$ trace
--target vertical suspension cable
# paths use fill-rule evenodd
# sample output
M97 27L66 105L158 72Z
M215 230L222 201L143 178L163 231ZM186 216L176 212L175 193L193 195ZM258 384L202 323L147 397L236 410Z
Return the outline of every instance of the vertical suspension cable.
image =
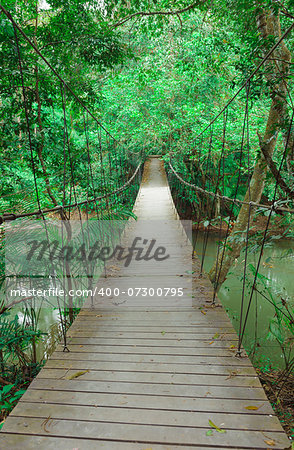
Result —
M237 351L236 356L241 356L241 346L242 344L241 339L241 335L243 316L245 295L245 291L247 272L248 249L249 241L249 232L251 220L252 205L251 204L251 192L250 185L251 181L250 174L250 152L249 129L249 107L250 85L250 80L246 86L246 118L247 152L247 162L248 168L247 187L249 198L248 216L246 233L245 254L243 276L242 291L240 309L240 317L238 339L238 347Z
M205 258L206 254L208 239L210 223L210 214L208 214L209 223L207 228L204 233L203 242L202 252L201 259L200 276L202 276L203 272ZM206 167L205 174L205 181L208 174L208 169L211 162L212 143L213 141L213 126L212 128L211 126L210 131L209 151L208 154ZM210 199L211 198L207 197L207 210L209 206ZM210 181L208 177L208 190L210 190Z
M218 168L217 182L216 185L215 194L217 194L218 193L221 176L221 170L223 166L224 162L224 155L226 138L227 122L228 113L227 110L224 112L223 119L223 138L222 147ZM220 251L221 239L222 224L221 205L220 207L220 216L221 220L220 221L219 240L217 248L216 263L216 267L218 267L219 255ZM215 302L218 286L215 279L214 283L213 288L213 295L212 304L215 304ZM213 199L213 208L214 208L216 200L216 195ZM224 181L224 174L223 176L223 183Z
M270 222L272 214L275 208L276 197L278 190L278 180L276 180L273 198L272 201L272 206L269 212L266 225L264 232L263 238L260 251L256 269L255 270L254 278L251 290L248 304L240 338L241 344L242 344L250 309L254 292L256 288L256 284L260 265L263 252L267 235ZM283 166L286 158L288 146L292 128L294 116L294 110L292 114L285 144L285 146L281 161L279 167L278 172L279 176ZM294 149L294 142L293 147L292 152Z

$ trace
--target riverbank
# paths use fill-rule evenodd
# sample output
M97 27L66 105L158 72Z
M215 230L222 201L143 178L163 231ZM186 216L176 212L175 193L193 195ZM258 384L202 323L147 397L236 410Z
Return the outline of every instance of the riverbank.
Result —
M294 439L294 401L293 403L294 395L294 374L290 374L285 378L283 378L283 371L275 371L267 372L257 369L257 373L269 400L270 401L275 412L289 438Z
M223 219L221 223L216 219L209 223L205 219L198 221L193 221L192 228L195 231L199 231L203 232L209 230L210 233L213 233L223 237L227 234L228 228L230 232L234 223L227 224ZM293 225L291 230L290 224L285 223L285 218L281 216L272 218L267 234L269 236L279 236L279 239L293 239ZM259 215L253 219L253 224L249 231L250 236L256 235L256 233L263 234L265 229L267 225L267 217ZM187 218L182 217L183 220L192 220Z
M279 337L280 329L271 327L271 323L276 316L276 311L273 305L264 297L255 292L253 297L248 320L244 336L243 344L255 368L269 400L289 437L294 439L294 376L289 373L281 380L284 373L285 363L283 353L274 333ZM265 248L262 257L260 272L268 289L273 288L272 294L279 307L280 303L280 292L283 292L283 300L288 299L290 309L292 307L294 287L291 281L291 276L293 264L293 259L291 251L291 241L284 239L274 240L271 246ZM233 271L225 282L218 294L219 299L229 315L235 329L239 331L240 307L244 266L244 257L235 262ZM205 249L204 270L208 271L215 258L219 237L218 232L210 232ZM198 234L194 229L194 240L197 236L196 249L198 257L202 258L205 240L205 233L203 228L198 230ZM291 358L291 344L293 340L288 329L288 338L282 333L281 344L288 350L284 353ZM256 264L257 254L248 253L248 264ZM250 290L250 286L245 291L245 311L247 307ZM283 287L280 291L279 285Z

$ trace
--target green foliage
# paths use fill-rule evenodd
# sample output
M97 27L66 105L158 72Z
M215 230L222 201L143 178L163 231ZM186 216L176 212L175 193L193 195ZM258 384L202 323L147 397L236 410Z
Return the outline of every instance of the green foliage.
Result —
M17 386L14 384L10 384L2 386L4 387L0 391L0 415L2 420L6 417L13 408L17 402L25 392L25 390L23 389L16 390ZM0 430L1 428L3 424L4 423L0 424Z
M16 315L12 318L8 317L7 312L6 314L2 313L0 317L0 351L2 355L2 364L11 365L17 367L24 367L29 360L29 356L26 353L39 338L42 334L40 330L35 330L33 326L20 324L18 316Z

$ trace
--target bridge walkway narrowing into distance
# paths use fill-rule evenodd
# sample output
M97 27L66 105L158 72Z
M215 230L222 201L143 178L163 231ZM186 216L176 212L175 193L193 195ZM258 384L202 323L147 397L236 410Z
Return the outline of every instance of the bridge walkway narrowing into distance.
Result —
M196 259L191 270L191 249L174 207L162 161L152 157L145 165L142 183L134 209L139 220L131 221L124 238L130 242L134 236L153 238L167 249L173 256L165 261L147 261L133 262L127 267L117 264L109 266L109 277L100 279L99 285L126 290L130 287L180 287L186 295L167 298L162 297L94 298L94 305L88 301L69 330L69 353L63 353L63 345L59 345L6 421L0 435L0 447L4 449L54 449L71 450L106 449L110 450L217 449L289 449L290 444L266 397L255 371L247 357L237 358L231 348L237 342L237 336L222 307L208 308L212 297L210 284L205 277L199 278L199 263ZM220 432L212 427L210 421L226 432ZM73 377L77 372L83 375Z

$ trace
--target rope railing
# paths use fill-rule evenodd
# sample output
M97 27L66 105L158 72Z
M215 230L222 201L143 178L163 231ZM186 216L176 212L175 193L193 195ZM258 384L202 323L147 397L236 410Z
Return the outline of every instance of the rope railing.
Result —
M84 201L72 203L64 206L60 205L52 208L43 209L32 212L16 214L12 213L6 213L0 216L0 225L5 222L7 222L21 218L36 216L53 212L57 212L66 209L76 208L77 207L87 205L90 203L97 202L104 199L121 193L127 189L130 185L136 176L143 162L140 162L134 172L130 179L123 185L115 190L101 196L90 199Z
M169 166L172 171L178 180L185 185L195 190L204 194L205 195L209 196L223 200L234 204L245 205L262 209L278 211L288 213L294 214L294 209L289 208L285 208L278 205L278 202L274 202L274 204L270 205L260 204L255 202L236 199L226 196L215 193L204 189L183 179L176 171L169 160Z
M111 192L98 196L94 186L93 171L89 147L89 132L88 117L93 119L97 128L97 135L100 158L101 172L101 186L102 192L106 190L106 178L107 176L103 167L104 153L102 146L102 138L101 131L105 132L106 148L111 140L114 149L120 143L102 124L73 90L38 48L37 43L32 41L23 30L21 26L15 21L10 12L5 9L0 3L0 10L13 25L15 42L17 51L23 102L26 120L27 135L29 142L31 164L34 176L34 183L38 206L38 210L16 214L11 212L0 215L0 224L6 222L20 218L31 217L54 212L61 212L67 209L78 208L87 204L107 199L111 196L115 196L121 193L130 185L137 174L141 165L143 159L141 154L140 161L132 177L121 186L115 180L116 189ZM48 194L53 204L52 208L42 208L40 202L38 184L36 174L37 167L35 159L33 155L32 133L30 129L26 88L24 80L24 71L20 48L21 43L18 34L27 42L32 49L41 59L50 71L60 82L63 117L63 127L64 131L63 144L64 171L62 185L59 190L63 192L63 205L57 205L61 202L53 197L46 167L43 167L43 174L48 188ZM74 169L69 139L69 132L67 123L66 100L66 91L70 94L81 110L83 115L83 125L86 137L86 142L85 146L87 151L88 169L88 183L92 188L92 198L89 198L89 192L87 192L87 200L78 202L75 185L75 177L73 173ZM65 166L67 160L70 164L69 170L71 175L69 201L65 204ZM117 158L117 155L114 155L115 170L124 183L126 174L121 171L122 168ZM109 167L111 172L113 168L110 161ZM71 200L72 192L74 198Z

